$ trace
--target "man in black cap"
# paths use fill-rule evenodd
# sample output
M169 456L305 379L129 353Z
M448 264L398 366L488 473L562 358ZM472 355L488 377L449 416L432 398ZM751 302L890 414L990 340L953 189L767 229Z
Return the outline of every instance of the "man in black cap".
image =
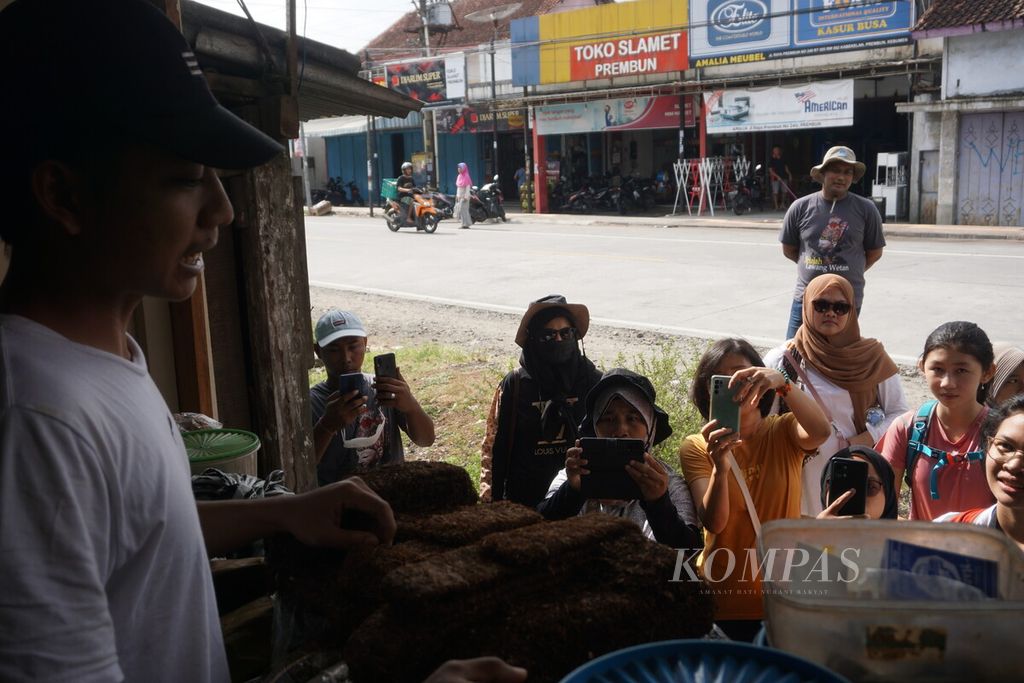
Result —
M584 408L583 400L592 386L600 379L600 373L581 351L580 344L589 327L589 312L585 305L568 303L563 295L549 295L530 304L520 323L515 340L522 349L519 368L507 374L496 390L488 416L481 463L481 496L486 501L508 500L534 507L542 500L553 477L564 465L566 449L573 445Z
M150 4L139 0L19 0L0 11L0 86L6 97L0 119L9 142L0 162L0 203L5 210L0 236L12 249L10 268L0 289L0 531L0 680L101 681L227 681L229 675L207 557L262 536L288 531L305 542L343 547L391 542L396 526L389 506L357 479L304 495L195 505L182 437L150 376L141 349L127 333L133 312L145 296L181 301L191 295L204 268L203 252L216 246L219 226L232 223L233 210L214 168L243 168L263 163L282 152L282 147L217 104L185 40L169 20ZM370 515L370 531L348 531L340 526L353 509Z

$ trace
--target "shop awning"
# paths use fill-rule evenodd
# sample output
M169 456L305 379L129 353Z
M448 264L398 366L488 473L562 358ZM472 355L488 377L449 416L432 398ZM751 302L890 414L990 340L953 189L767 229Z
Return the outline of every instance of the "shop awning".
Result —
M285 32L235 16L190 0L182 0L182 28L218 98L228 105L233 98L242 102L283 93L283 78L286 53L287 36ZM298 97L299 118L303 120L356 114L392 117L402 117L421 108L422 103L360 78L358 74L361 65L359 59L348 52L300 37L298 45L300 81Z

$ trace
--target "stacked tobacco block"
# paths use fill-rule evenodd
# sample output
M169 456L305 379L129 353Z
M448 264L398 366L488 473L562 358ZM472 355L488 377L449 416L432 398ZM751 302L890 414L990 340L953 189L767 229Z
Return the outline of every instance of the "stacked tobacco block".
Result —
M623 647L653 641L704 636L712 626L713 604L702 583L672 581L677 551L645 539L635 523L597 513L558 522L546 522L532 509L510 503L480 504L465 470L441 463L410 462L366 473L363 480L393 506L399 526L394 546L346 553L305 548L291 539L276 539L269 559L278 579L279 596L301 625L304 651L338 650L350 666L352 681L420 682L446 659L494 655L530 670L530 682L555 681L592 658Z

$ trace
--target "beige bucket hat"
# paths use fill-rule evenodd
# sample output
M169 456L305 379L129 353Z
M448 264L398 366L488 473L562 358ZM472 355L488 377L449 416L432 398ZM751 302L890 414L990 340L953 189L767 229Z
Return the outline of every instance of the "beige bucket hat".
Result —
M857 182L862 178L866 171L865 163L857 161L855 153L849 147L841 146L834 146L827 151L822 161L819 165L812 167L810 175L814 181L821 182L823 178L822 171L828 164L835 162L847 164L853 166L855 169L853 182Z

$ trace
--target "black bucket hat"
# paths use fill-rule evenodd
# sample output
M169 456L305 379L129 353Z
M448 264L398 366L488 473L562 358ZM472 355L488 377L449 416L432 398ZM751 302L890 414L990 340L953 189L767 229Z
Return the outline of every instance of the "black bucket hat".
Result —
M655 420L655 431L650 445L654 446L662 442L670 436L673 431L669 421L669 415L656 404L656 390L648 378L624 368L616 368L606 372L590 391L585 400L586 413L580 426L579 433L580 437L592 437L596 435L593 425L595 402L600 395L609 389L619 386L639 389L649 401L653 409Z

